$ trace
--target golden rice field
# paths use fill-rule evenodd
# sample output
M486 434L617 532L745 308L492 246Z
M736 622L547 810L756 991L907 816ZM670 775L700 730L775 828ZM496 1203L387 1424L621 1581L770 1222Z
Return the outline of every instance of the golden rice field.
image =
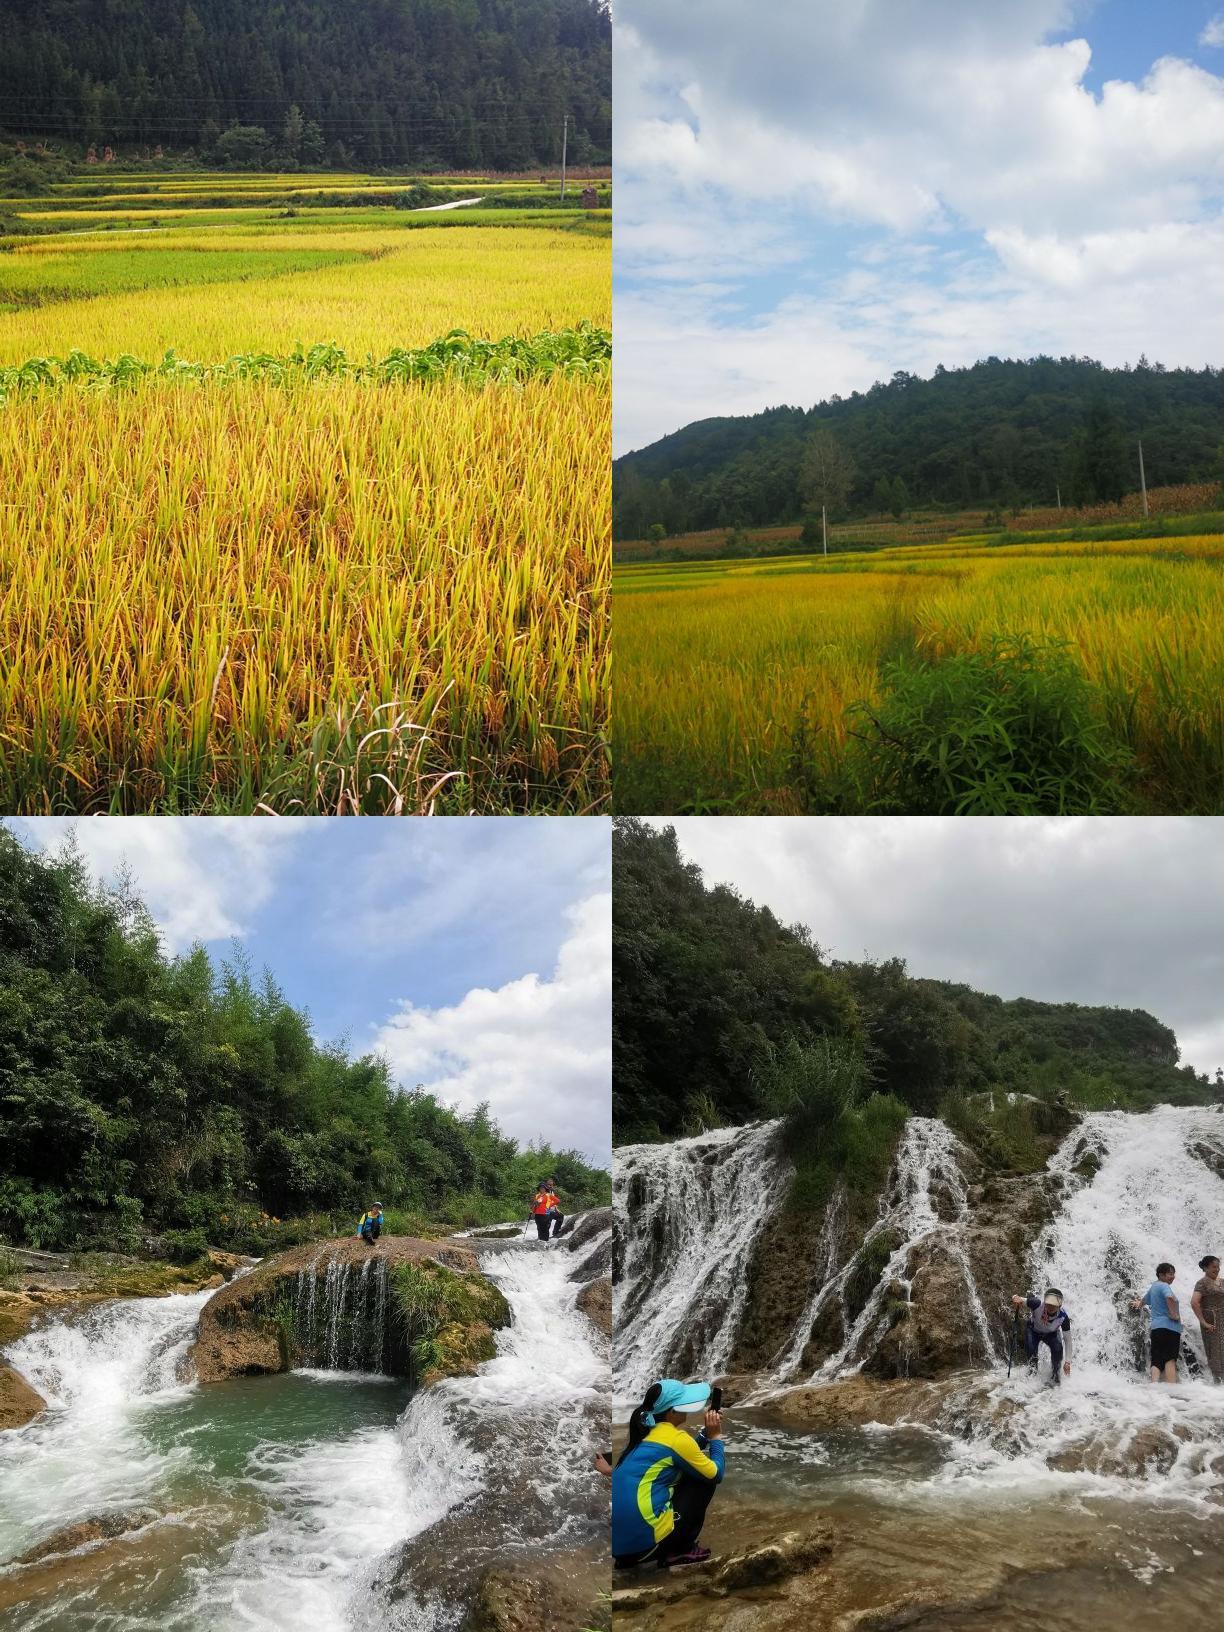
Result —
M4 720L0 807L10 811L166 808L316 810L590 808L606 793L600 745L606 714L606 498L610 386L566 379L479 390L455 384L380 389L349 382L318 386L160 384L106 393L70 388L8 404L0 458L0 715Z
M483 384L362 378L162 379L106 386L87 380L14 391L0 410L0 811L588 811L607 804L610 379L600 371ZM151 232L61 233L9 240L0 261L0 366L78 350L97 358L178 356L197 363L337 343L355 360L429 343L457 327L488 340L610 322L610 241L560 222L490 227L473 211L460 230L404 225L364 208L345 224L319 229L294 221Z
M569 327L585 317L604 327L611 321L608 241L544 227L472 227L461 230L366 229L335 233L285 232L272 240L286 259L286 271L268 267L228 289L204 288L191 281L0 312L0 363L18 363L33 355L62 354L74 348L104 357L126 351L153 358L170 348L194 360L216 360L240 351L285 351L297 343L333 342L352 352L383 354L394 345L422 345L456 327L487 338ZM85 240L51 237L26 240L0 263L0 288L11 260L16 275L34 281L38 262L46 261L48 277L66 259L95 261L101 277L118 245L128 257L176 255L206 263L219 250L252 248L249 240L236 233L231 243L223 229L192 245L187 234ZM304 253L348 258L345 263L302 270L292 262Z
M962 541L831 558L625 567L615 577L616 679L614 746L616 808L637 813L729 808L787 813L812 808L812 785L835 780L857 722L845 710L860 699L879 704L886 664L907 653L934 663L1020 633L1059 643L1088 681L1102 723L1133 757L1125 807L1163 813L1224 811L1224 535L1000 547Z

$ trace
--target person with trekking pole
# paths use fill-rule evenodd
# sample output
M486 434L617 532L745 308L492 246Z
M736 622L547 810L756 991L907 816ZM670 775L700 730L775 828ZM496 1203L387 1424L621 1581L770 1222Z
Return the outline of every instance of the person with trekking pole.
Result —
M1149 1343L1150 1379L1153 1383L1177 1384L1178 1380L1178 1362L1181 1352L1183 1330L1179 1302L1171 1287L1177 1273L1171 1263L1163 1262L1156 1266L1156 1278L1145 1294L1132 1300L1130 1307L1134 1312L1146 1308L1150 1317Z
M1012 1304L1017 1313L1023 1308L1027 1310L1024 1332L1025 1353L1030 1370L1037 1373L1041 1345L1049 1347L1051 1362L1051 1386L1058 1386L1062 1376L1071 1376L1071 1321L1063 1303L1063 1295L1058 1288L1048 1287L1041 1299L1031 1292L1024 1295L1012 1295Z

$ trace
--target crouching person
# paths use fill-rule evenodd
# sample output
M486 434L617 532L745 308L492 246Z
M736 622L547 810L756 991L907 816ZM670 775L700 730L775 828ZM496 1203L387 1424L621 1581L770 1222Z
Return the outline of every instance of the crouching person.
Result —
M707 1510L725 1471L720 1412L709 1408L711 1389L707 1382L685 1383L669 1379L653 1383L631 1418L629 1440L612 1474L612 1538L614 1561L619 1568L654 1561L661 1567L702 1562L710 1557L710 1550L697 1545ZM685 1430L686 1415L701 1408L704 1412L702 1428L695 1434Z

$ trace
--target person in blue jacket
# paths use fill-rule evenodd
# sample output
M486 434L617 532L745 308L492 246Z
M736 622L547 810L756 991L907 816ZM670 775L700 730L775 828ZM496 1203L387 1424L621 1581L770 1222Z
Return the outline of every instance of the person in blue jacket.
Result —
M612 1547L615 1563L619 1568L654 1561L661 1567L701 1562L710 1557L710 1550L697 1545L709 1504L725 1472L720 1411L708 1408L712 1389L706 1382L686 1383L666 1378L653 1384L630 1418L629 1441L614 1468L612 1482ZM703 1428L695 1435L683 1429L687 1413L704 1408Z
M1176 1269L1171 1263L1163 1262L1156 1266L1156 1279L1143 1296L1132 1301L1131 1308L1137 1311L1145 1306L1150 1314L1150 1375L1152 1383L1176 1384L1183 1332L1179 1302L1172 1289Z
M362 1216L357 1229L356 1236L371 1245L376 1243L381 1233L383 1208L381 1203L375 1202Z

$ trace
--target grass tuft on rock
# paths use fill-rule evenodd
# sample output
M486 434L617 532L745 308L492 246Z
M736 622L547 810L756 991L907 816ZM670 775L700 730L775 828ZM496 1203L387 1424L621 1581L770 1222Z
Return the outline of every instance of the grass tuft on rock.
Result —
M394 1314L407 1345L415 1382L425 1384L446 1376L469 1375L496 1353L494 1331L510 1323L510 1309L502 1293L481 1274L456 1272L432 1261L395 1265L390 1272L389 1286Z

